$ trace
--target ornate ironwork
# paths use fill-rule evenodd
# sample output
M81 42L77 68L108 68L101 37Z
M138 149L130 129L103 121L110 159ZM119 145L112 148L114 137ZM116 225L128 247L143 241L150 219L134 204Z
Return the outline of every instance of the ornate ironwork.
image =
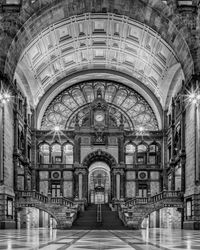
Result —
M78 116L79 126L83 125L90 112L90 105L97 97L97 92L101 90L102 97L108 105L109 115L115 122L116 126L119 126L123 116L124 130L137 130L141 127L146 130L158 131L158 122L152 109L145 99L139 94L130 88L116 82L104 80L90 80L92 81L83 82L68 88L54 98L46 110L42 120L41 127L42 130L50 130L59 125L60 129L74 129L75 124Z

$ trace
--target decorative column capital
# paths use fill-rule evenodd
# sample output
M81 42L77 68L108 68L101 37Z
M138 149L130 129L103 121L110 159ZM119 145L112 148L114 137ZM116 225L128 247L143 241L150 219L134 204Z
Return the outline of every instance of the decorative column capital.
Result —
M75 172L74 170L75 175L80 175L78 174L86 175L87 174L87 170L84 168L77 168L76 170L75 168Z

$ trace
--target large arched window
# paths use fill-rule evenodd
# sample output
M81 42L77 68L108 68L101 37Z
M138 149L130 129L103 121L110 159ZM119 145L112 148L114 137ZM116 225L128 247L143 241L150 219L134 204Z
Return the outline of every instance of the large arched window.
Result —
M69 143L67 144L63 147L63 163L68 164L73 164L73 145Z
M48 164L50 159L50 154L49 145L46 143L42 144L39 146L39 162L43 164Z
M125 151L126 155L125 156L125 160L126 164L134 164L135 162L136 148L133 144L129 143L125 146Z
M146 163L147 155L147 146L143 144L139 144L141 145L138 145L137 150L137 163L141 164L145 164Z
M62 163L61 146L60 144L56 143L57 144L53 144L52 149L52 156L51 154L52 158L52 163L53 163L57 164Z
M149 152L148 163L151 164L158 164L160 161L160 153L159 146L157 144L153 143L154 144L149 145Z

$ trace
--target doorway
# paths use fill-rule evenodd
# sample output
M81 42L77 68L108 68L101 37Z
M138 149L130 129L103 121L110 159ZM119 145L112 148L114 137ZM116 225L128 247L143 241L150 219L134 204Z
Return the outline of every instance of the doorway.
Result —
M89 167L88 184L88 200L90 203L97 204L104 204L109 202L110 198L111 183L110 178L110 169L108 165L104 162L98 161L96 162L95 162Z

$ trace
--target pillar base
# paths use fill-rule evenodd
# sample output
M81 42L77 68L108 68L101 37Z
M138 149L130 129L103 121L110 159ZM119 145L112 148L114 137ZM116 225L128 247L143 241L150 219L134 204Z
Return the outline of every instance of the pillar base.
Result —
M200 221L187 221L183 222L183 229L194 230L200 230Z

